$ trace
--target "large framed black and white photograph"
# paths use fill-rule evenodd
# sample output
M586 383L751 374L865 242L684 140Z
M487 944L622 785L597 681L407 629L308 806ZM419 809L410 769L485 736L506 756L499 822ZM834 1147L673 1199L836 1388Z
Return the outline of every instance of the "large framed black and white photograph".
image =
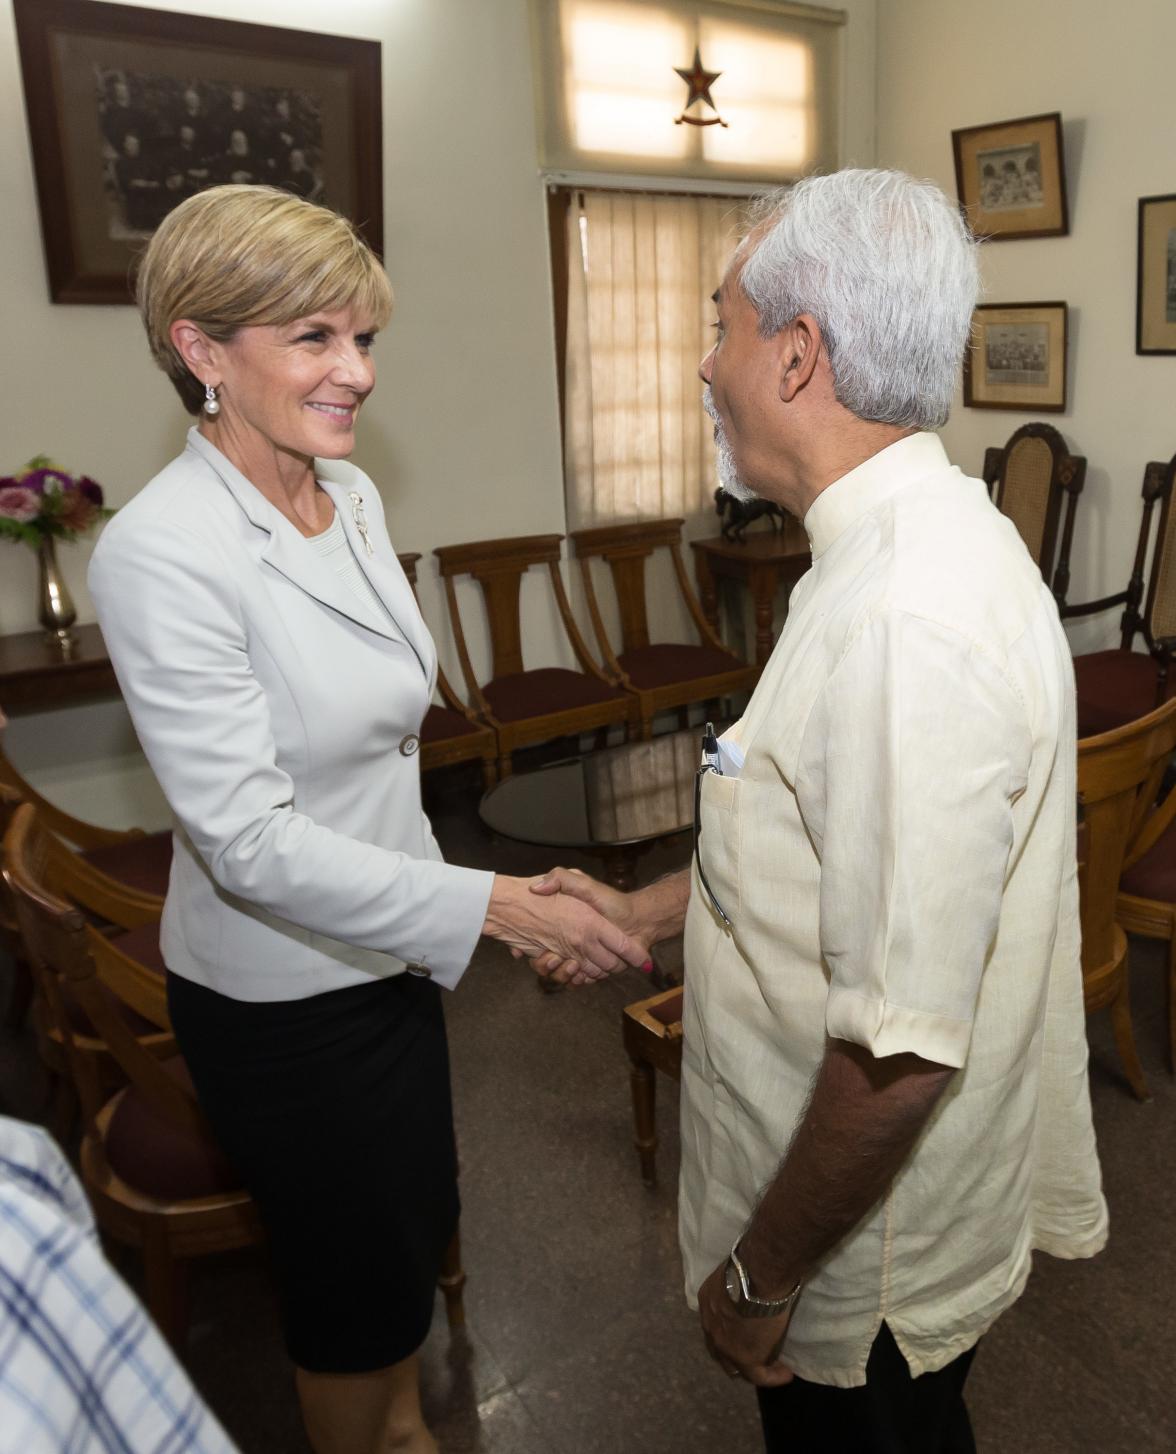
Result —
M1036 413L1063 412L1066 406L1067 304L1061 302L980 305L975 311L971 343L965 356L963 389L965 406Z
M968 221L978 239L995 241L1068 234L1069 224L1060 113L1050 113L953 131L952 136L958 198Z
M128 303L134 260L157 225L174 206L203 187L229 182L268 183L329 205L354 220L377 253L382 245L380 43L88 0L13 0L51 300L59 303Z
M1136 354L1176 354L1176 193L1139 199L1137 290Z

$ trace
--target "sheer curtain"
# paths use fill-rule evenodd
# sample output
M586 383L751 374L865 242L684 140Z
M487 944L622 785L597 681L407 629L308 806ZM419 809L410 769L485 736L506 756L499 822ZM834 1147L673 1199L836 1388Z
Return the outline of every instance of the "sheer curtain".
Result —
M575 196L568 210L568 303L565 381L565 471L569 525L575 529L638 517L691 516L712 508L716 480L712 427L701 406L700 359L711 346L714 308L711 298L738 238L742 210L740 199L587 190Z

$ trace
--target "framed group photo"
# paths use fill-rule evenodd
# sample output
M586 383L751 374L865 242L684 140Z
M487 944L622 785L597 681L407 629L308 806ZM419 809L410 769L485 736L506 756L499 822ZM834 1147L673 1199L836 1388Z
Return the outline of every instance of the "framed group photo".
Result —
M1176 354L1176 194L1141 198L1139 202L1138 235L1136 354Z
M154 229L174 206L205 187L225 183L272 184L326 204L352 219L378 253L382 245L380 45L373 42L89 0L13 0L51 299L63 303L129 303L134 262Z
M975 310L971 343L965 356L963 390L966 407L1011 410L1032 413L1064 412L1066 405L1067 304L1060 302L981 305Z
M1060 113L1050 113L953 131L952 136L957 189L960 204L975 235L983 241L1066 235L1069 227Z

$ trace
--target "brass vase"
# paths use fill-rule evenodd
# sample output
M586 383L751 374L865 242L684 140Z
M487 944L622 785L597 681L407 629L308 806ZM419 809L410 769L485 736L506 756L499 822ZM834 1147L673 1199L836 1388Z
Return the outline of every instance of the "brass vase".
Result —
M39 619L46 632L47 641L59 645L67 655L75 644L76 639L71 629L77 614L73 601L60 570L55 553L55 539L51 536L42 536L37 548L39 571Z

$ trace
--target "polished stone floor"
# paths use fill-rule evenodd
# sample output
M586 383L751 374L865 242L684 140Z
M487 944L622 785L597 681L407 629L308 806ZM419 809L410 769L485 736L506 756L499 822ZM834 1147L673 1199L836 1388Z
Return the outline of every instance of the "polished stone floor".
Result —
M441 1308L423 1356L424 1403L445 1454L738 1454L760 1448L752 1394L711 1365L683 1299L675 1233L676 1087L659 1084L659 1188L644 1190L632 1145L627 1066L620 1044L620 1008L648 991L648 981L634 971L601 986L546 996L505 952L492 945L481 951L456 994L447 997L462 1167L467 1329L451 1338ZM1176 1447L1176 1337L1170 1312L1176 1275L1176 1086L1167 1069L1163 949L1140 941L1132 945L1136 1036L1155 1099L1137 1105L1120 1080L1105 1015L1091 1021L1092 1087L1112 1225L1110 1248L1089 1264L1039 1258L1028 1292L984 1340L969 1383L969 1401L982 1454L1166 1454ZM209 1261L197 1270L188 1362L196 1381L246 1454L307 1454L260 1256L244 1254ZM451 858L508 872L534 872L549 865L534 851L489 838L472 814L477 782L460 776L432 807L439 838ZM0 1105L10 1114L44 1115L43 1090L27 1033L0 1041ZM642 878L675 865L672 850L642 861Z

